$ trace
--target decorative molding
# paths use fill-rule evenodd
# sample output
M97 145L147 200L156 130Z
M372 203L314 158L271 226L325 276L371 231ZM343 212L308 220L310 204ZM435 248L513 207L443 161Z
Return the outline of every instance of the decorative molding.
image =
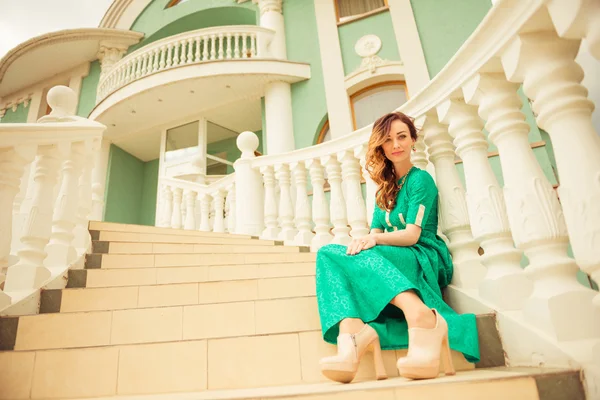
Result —
M282 0L253 0L253 2L259 6L261 16L267 13L268 12L276 12L282 14L283 12L282 4Z
M345 86L349 96L369 86L389 81L405 81L405 65L400 61L389 61L377 66L375 72L370 72L369 69L358 69L345 77Z
M381 40L377 35L369 34L360 38L356 43L354 48L356 53L363 59L357 71L366 69L373 74L376 72L377 67L390 62L381 58L376 54L381 50L382 44Z
M134 22L152 0L114 0L103 17L99 25L99 28L130 29Z

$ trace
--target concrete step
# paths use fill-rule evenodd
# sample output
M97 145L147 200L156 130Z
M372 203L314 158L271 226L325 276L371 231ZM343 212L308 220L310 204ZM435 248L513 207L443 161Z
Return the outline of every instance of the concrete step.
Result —
M90 230L91 240L98 241L125 242L141 242L164 243L172 243L177 244L181 243L204 244L223 244L242 245L265 246L283 245L283 242L268 240L262 240L252 237L245 237L221 236L211 233L207 233L203 235L183 235L177 234L128 232L116 231L104 231Z
M275 246L246 246L227 244L204 244L182 243L181 244L171 243L130 242L92 241L92 253L101 254L159 254L172 253L187 254L191 253L202 254L238 254L261 253L291 253L310 252L309 247L275 245ZM253 239L252 242L257 242Z
M120 395L93 398L97 400L271 400L401 400L407 399L416 400L446 399L451 400L504 400L508 399L531 400L552 400L561 399L584 400L585 394L579 375L579 371L566 369L516 367L483 369L460 372L453 376L424 381L413 381L400 378L392 378L381 381L368 380L356 381L349 385L339 385L328 383L293 385L226 390L207 390L191 393L171 393L140 396ZM86 400L84 397L76 400Z
M109 231L116 232L139 233L148 233L200 237L205 236L226 238L249 239L253 237L250 235L224 233L207 232L196 230L189 230L160 227L141 225L96 221L90 221L88 228L91 231Z
M182 254L174 253L172 254L90 254L86 255L85 269L95 269L99 268L106 269L158 268L171 267L202 266L235 265L276 264L280 264L304 262L316 262L316 253L256 253L248 254L244 253L234 254Z
M68 349L60 349L0 352L0 387L9 389L15 396L7 398L22 398L31 393L32 398L60 398L162 393L191 391L246 388L328 382L319 372L318 361L321 357L336 354L336 347L323 342L320 331L314 331L214 339L175 341L162 343L126 344ZM384 361L389 377L397 377L396 360L406 354L406 350L384 351ZM369 352L360 365L358 380L374 379L372 356ZM455 367L460 371L471 371L475 366L465 361L462 354L453 352Z
M46 290L42 292L40 303L40 313L102 311L156 307L208 304L301 297L315 296L315 276L251 279L227 281L154 285L102 288L85 288Z
M301 276L315 275L315 262L296 262L292 263L231 265L187 267L115 269L75 269L69 270L67 288L140 286L161 284L184 283L192 283L222 281Z

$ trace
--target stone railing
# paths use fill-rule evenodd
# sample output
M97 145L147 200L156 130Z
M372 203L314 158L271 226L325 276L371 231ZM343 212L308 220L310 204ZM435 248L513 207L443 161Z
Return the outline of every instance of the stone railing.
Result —
M473 293L495 310L511 312L521 323L555 343L586 343L586 351L570 348L572 358L584 364L594 357L600 366L600 298L595 291L579 283L576 276L579 268L600 283L600 137L592 125L591 114L594 107L582 85L583 71L575 60L583 38L596 58L600 58L600 10L595 2L516 0L498 0L477 29L441 72L424 88L398 109L415 119L420 130L413 164L435 175L440 197L440 226L449 243L454 262L453 287ZM367 143L372 126L368 126L344 137L319 145L284 154L253 157L259 141L251 132L242 133L237 141L243 156L235 163L237 207L235 232L311 246L314 251L328 243L344 244L367 233L375 189L364 169ZM560 184L557 194L543 172L528 141L529 126L521 109L520 86L531 101L537 124L548 133L553 144ZM488 139L498 148L504 184L500 185L487 159ZM462 183L454 163L456 154L463 160L466 188ZM520 354L532 365L537 361L523 349ZM361 191L361 173L366 182L366 200ZM328 181L330 200L325 197L325 173ZM530 261L524 269L520 265L523 254ZM570 243L575 258L567 255ZM600 376L589 377L600 385ZM308 189L308 181L312 187L312 200Z
M156 41L133 52L117 62L105 76L99 82L97 94L97 103L119 88L148 75L172 68L211 61L230 60L238 60L254 58L270 58L269 45L275 35L273 31L264 27L239 25L240 26L225 26L208 28L187 32Z
M89 215L92 209L91 175L105 126L96 122L70 115L76 96L72 89L59 85L48 92L47 100L53 112L33 124L0 124L0 268L2 273L3 289L0 293L0 314L12 313L24 314L37 312L40 288L63 288L66 281L66 273L69 268L82 267L84 256L91 244L88 229Z
M196 230L221 233L227 232L233 233L235 229L235 175L229 175L207 185L200 184L184 180L171 178L159 178L156 226L169 227L176 229Z

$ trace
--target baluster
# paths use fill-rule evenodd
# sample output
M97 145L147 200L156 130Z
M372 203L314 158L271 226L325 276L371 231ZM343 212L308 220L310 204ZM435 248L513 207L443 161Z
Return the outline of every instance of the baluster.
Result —
M65 267L75 260L77 254L73 244L78 205L78 192L79 180L83 171L83 157L85 152L84 143L76 143L71 145L70 152L70 156L63 163L61 172L62 176L61 184L54 211L53 220L52 231L48 245L46 249L48 255L45 261L45 265L50 268L55 267Z
M156 48L153 53L153 63L152 72L157 72L159 69L159 63L161 54L161 50L160 48Z
M413 164L418 168L422 170L426 170L428 163L426 152L426 147L424 141L424 134L422 130L423 129L419 129L417 135L417 140L414 145L415 149L411 154L411 160Z
M188 52L187 59L187 63L190 64L193 62L194 53L193 52L194 39L193 38L189 38L187 39L188 47Z
M594 128L591 118L594 105L587 97L587 89L581 85L583 70L574 60L579 51L580 40L559 39L554 32L536 32L536 34L522 34L513 39L502 56L502 63L509 81L522 82L525 95L532 100L532 106L538 125L548 133L552 141L560 183L558 191L569 238L577 264L596 281L600 281L600 160L600 137ZM578 286L575 277L575 270L572 265L564 266L553 265L538 274L545 275L546 284L536 280L536 295L538 286L547 286L551 277L562 276L561 285L554 285L538 303L538 310L544 310L547 320L538 322L554 332L560 340L571 338L600 337L600 325L591 327L588 321L600 318L600 309L591 310L584 306L597 292ZM594 302L600 307L600 296L596 296ZM571 312L570 307L577 307L577 313ZM532 306L529 312L533 315L536 309Z
M550 16L558 34L562 37L576 39L584 38L590 52L596 59L600 60L600 26L598 22L600 19L600 3L595 0L579 0L575 1L569 0L549 0L546 3Z
M185 218L184 229L189 230L195 230L196 228L195 214L195 210L197 195L196 191L190 190L186 190L185 194L186 213Z
M252 33L253 34L250 34L251 52L251 57L256 57L256 43L257 37L256 39L256 34Z
M173 65L174 66L175 66L179 65L180 61L180 55L179 57L180 47L180 42L176 42L174 45Z
M208 36L204 36L203 39L204 44L203 51L203 56L202 60L205 61L209 59L209 51L208 49L210 44L209 42L209 38Z
M454 138L457 153L463 161L467 192L466 196L468 212L474 239L479 242L484 251L481 262L487 269L487 274L479 286L479 295L502 309L520 309L533 290L532 282L525 275L520 265L523 252L514 248L503 195L487 157L488 142L482 132L483 122L477 114L477 108L466 104L460 100L447 100L437 109L443 123L447 123L449 132ZM509 290L512 296L505 296Z
M224 215L224 200L225 192L222 190L218 190L212 193L213 199L214 216L213 229L214 232L222 233L225 232Z
M167 54L166 67L168 68L174 65L172 57L173 51L173 45L172 43L168 43L167 46Z
M208 193L203 193L200 198L201 204L201 217L200 230L203 231L208 232L211 230L210 219L211 197Z
M92 211L93 206L92 189L92 171L94 166L95 160L94 154L100 151L101 143L101 139L85 141L82 173L79 179L78 202L76 224L74 231L74 246L79 256L90 250L91 244L91 237L88 229L89 225L89 217ZM83 258L80 264L76 265L77 268L83 268Z
M4 290L7 292L33 289L38 287L51 276L50 271L42 266L47 254L45 248L49 240L52 229L52 216L53 202L48 200L54 198L54 187L57 181L57 174L60 163L60 154L64 148L60 150L58 145L47 145L39 147L37 161L34 168L33 193L32 204L26 219L21 236L21 247L17 254L19 261L14 265L8 268Z
M239 33L235 33L234 36L234 59L238 59L240 58L239 41L240 35Z
M195 52L194 61L197 62L201 61L201 44L202 40L199 36L195 38Z
M218 55L218 59L221 60L224 58L224 42L223 44L224 38L224 34L220 32L218 37L219 39L219 46Z
M369 230L367 223L365 200L363 199L360 178L360 164L355 156L353 151L344 151L337 154L338 161L341 163L342 173L342 178L346 188L345 197L346 208L348 217L348 221L352 229L350 233L353 238L359 238L369 234Z
M285 164L282 164L275 166L275 175L279 185L280 196L279 199L279 216L281 228L281 232L279 234L279 239L285 241L293 241L298 232L294 224L294 211L291 193L291 179L289 166Z
M215 60L217 56L216 47L216 34L213 34L210 36L211 44L210 60Z
M0 250L0 275L3 269L8 266L8 258L10 254L12 237L13 221L13 205L15 202L15 197L19 191L21 183L21 179L25 170L25 166L34 160L36 152L36 145L22 145L10 148L0 150ZM1 294L0 295L0 304L2 303Z
M141 68L141 72L140 76L142 77L146 75L147 73L148 58L148 54L146 53L141 56L141 63L142 67Z
M304 162L299 162L289 165L293 173L296 192L295 215L295 222L298 232L294 239L294 243L301 246L309 246L314 236L313 232L311 230L311 209L307 191L307 170Z
M361 167L361 171L363 178L365 181L366 191L365 208L367 224L370 228L374 211L376 196L377 186L370 176L366 168L366 153L368 148L366 144L356 147L354 150L354 155L359 161Z
M434 165L436 173L436 181L439 193L440 217L442 224L442 230L450 241L449 248L452 254L454 266L454 272L453 283L462 288L477 288L487 271L481 263L478 252L479 244L473 240L466 203L464 190L454 163L455 157L454 146L446 128L439 123L435 115L429 114L426 119L423 129L431 160Z
M175 187L172 189L173 195L173 210L171 218L170 227L174 229L182 229L182 214L181 210L182 206L182 189Z
M226 53L226 57L227 59L231 59L232 57L232 35L231 33L227 33L227 38Z
M312 216L315 226L315 235L311 243L311 251L315 252L323 246L331 242L333 237L330 231L330 225L329 206L325 196L324 187L325 180L324 177L324 168L318 159L311 159L305 163L310 172L311 184L313 189Z
M342 180L340 163L334 155L322 157L321 162L325 165L330 186L330 210L331 220L334 226L333 231L334 237L332 242L335 244L348 245L351 240L349 233L350 229L348 225L346 210L346 204L344 198L342 187Z
M235 184L232 184L227 187L227 201L229 208L227 215L227 231L230 233L235 233L236 221L236 204L235 195L236 197L235 188Z
M247 49L247 35L248 34L244 33L242 35L242 58L248 58Z
M164 198L163 209L162 222L162 226L167 227L171 227L171 223L173 212L173 188L169 185L165 185L164 190Z
M275 179L274 170L272 166L264 166L259 169L263 176L265 192L264 203L264 212L265 228L260 237L264 239L276 240L280 234L280 230L278 226L278 212L276 195L275 184L276 184Z
M160 49L160 53L159 70L160 70L164 69L166 65L167 65L165 60L167 55L167 47L163 45Z

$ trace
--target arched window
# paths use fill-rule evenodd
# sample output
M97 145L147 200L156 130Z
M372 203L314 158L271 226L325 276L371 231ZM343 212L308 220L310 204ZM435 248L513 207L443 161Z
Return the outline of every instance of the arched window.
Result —
M329 121L327 120L324 124L317 138L316 144L320 144L325 142L331 140L331 133L329 127Z
M365 88L350 96L353 117L354 129L359 129L372 123L381 116L396 109L407 101L408 97L406 86L404 81L391 81L381 83Z
M337 18L340 23L345 21L357 19L368 14L377 12L387 8L388 7L387 0L335 0Z
M170 0L166 6L164 7L166 8L170 8L186 0Z

